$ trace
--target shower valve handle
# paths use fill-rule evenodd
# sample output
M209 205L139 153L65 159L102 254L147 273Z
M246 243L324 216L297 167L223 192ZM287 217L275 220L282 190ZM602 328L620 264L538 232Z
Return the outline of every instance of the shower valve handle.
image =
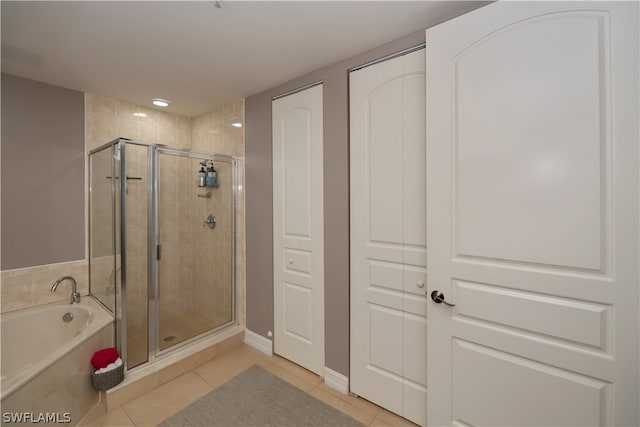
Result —
M216 226L217 220L215 216L211 214L207 217L207 218L203 223L203 227L207 226L211 229L212 229Z

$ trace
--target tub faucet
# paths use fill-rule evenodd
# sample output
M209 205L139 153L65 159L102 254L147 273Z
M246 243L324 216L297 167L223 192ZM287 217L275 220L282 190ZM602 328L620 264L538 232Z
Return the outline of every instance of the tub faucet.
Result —
M51 288L52 292L56 291L57 288L60 283L68 278L72 283L72 291L70 299L70 304L75 304L79 303L81 299L81 295L77 291L77 283L75 279L71 276L63 276L56 280L53 284Z

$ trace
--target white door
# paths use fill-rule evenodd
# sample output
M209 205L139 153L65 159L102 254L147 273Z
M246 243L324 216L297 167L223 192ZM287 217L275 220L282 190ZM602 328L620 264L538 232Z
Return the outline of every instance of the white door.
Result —
M426 31L427 121L427 292L440 291L454 307L428 302L428 420L430 425L639 425L638 362L639 165L638 136L638 3L591 2L497 2Z
M425 151L424 50L420 50L355 71L350 74L350 174L351 280L350 391L422 425L426 423L426 353L425 240Z
M274 256L274 352L320 375L324 375L324 260L323 193L323 119L322 84L272 101L273 139L273 207Z

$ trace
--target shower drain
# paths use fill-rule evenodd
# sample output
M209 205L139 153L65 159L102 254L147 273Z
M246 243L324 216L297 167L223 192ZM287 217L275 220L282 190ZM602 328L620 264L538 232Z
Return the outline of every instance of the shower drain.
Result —
M173 341L176 337L172 335L171 335L169 336L168 336L164 338L163 337L163 341L168 342Z

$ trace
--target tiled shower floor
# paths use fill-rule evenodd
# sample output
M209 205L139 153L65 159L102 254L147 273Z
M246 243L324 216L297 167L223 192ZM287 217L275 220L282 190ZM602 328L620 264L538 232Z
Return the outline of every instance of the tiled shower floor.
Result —
M163 350L198 335L208 331L229 321L229 319L218 315L218 318L206 318L192 314L167 318L166 315L160 326L160 349ZM148 341L146 329L140 332L131 334L128 338L128 357L129 363L134 362L131 366L136 366L137 364L145 362L148 358Z

